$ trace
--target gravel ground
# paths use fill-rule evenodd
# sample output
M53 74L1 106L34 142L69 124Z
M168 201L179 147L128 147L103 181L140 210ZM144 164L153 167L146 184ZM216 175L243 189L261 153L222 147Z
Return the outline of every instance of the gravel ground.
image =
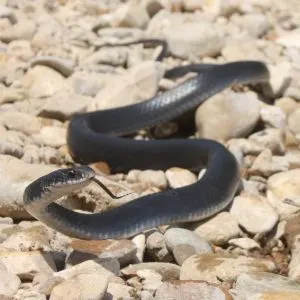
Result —
M0 295L1 299L56 300L60 299L83 300L106 299L179 300L188 299L227 300L300 299L300 44L300 0L143 0L139 1L103 0L0 0ZM251 86L232 87L214 96L199 107L189 121L195 128L193 132L181 133L184 137L211 138L223 143L235 156L240 164L243 180L241 189L228 209L205 221L184 226L164 226L141 233L131 239L118 240L86 241L73 239L53 230L31 217L24 208L22 198L25 187L35 179L58 168L70 165L72 160L66 145L66 129L70 118L76 113L116 107L143 101L184 81L188 76L173 80L164 78L165 71L173 67L197 62L218 63L251 59L264 61L270 70L270 83ZM81 211L98 212L124 203L142 195L191 184L200 176L175 166L165 171L143 170L132 170L127 174L110 174L109 165L97 163L92 165L106 185L116 194L128 192L132 194L114 201L98 187L91 185L78 193L66 196L59 202L69 208ZM161 46L149 48L139 44L127 46L110 47L105 45L134 41L149 38L165 39L169 46L168 55L160 62L156 60ZM135 139L165 138L181 128L181 123L169 122L151 130L137 132Z

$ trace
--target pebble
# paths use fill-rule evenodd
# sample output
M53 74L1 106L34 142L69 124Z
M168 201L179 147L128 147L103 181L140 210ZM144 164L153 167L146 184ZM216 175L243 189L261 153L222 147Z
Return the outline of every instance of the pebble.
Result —
M79 274L71 279L63 282L55 286L52 291L50 297L51 300L57 300L66 298L71 299L93 300L102 299L106 291L107 286L108 282L106 277L98 274Z
M4 270L0 270L0 279L1 277L0 286L0 297L4 299L9 299L9 298L14 296L14 295L18 290L20 286L21 282L21 281L18 276L10 272Z
M144 269L146 270L138 270L137 272L137 276L142 279L143 289L144 290L149 291L152 295L162 283L162 275L155 271L148 269Z
M230 139L242 137L249 134L259 120L260 108L260 104L257 96L254 92L241 93L237 93L230 91L226 91L212 97L198 108L196 112L195 119L197 130L197 136L204 138L215 139L221 141L226 141Z
M260 246L255 240L248 238L237 238L235 239L231 239L227 242L231 245L233 245L239 247L243 249L249 250L258 249L260 248Z
M161 275L163 281L168 280L178 279L179 277L180 271L180 267L176 265L171 263L159 262L143 262L145 263L135 264L130 265L127 267L122 269L121 272L124 275L129 276L133 276L137 274L137 271L145 269L153 270Z
M178 264L179 265L181 266L186 259L195 254L197 254L195 247L192 246L188 244L177 244L173 249L173 254L175 259Z
M239 275L236 281L235 290L238 296L245 299L268 299L267 295L269 295L270 299L277 299L275 296L277 292L278 296L282 293L282 297L286 293L287 298L283 298L278 297L278 299L291 299L296 296L300 297L300 284L285 277L280 275L267 272L252 272L254 271ZM261 294L260 298L254 298L259 296L256 294ZM274 298L270 296L273 294ZM288 297L291 296L292 298Z
M105 294L102 299L105 300L115 300L122 299L134 300L134 297L132 296L134 292L134 289L131 287L121 284L111 282L110 284L109 282Z
M222 212L208 220L198 225L194 230L196 234L208 241L216 245L222 245L226 244L229 240L240 236L241 232L237 221L233 215L227 212Z
M181 281L164 282L157 290L155 296L155 300L174 299L174 300L195 299L220 300L231 300L232 298L230 294L224 289L220 286L201 281L189 280L179 280Z
M181 268L180 275L180 280L202 280L217 284L223 281L234 281L240 274L251 271L267 272L271 272L275 270L275 264L271 260L259 258L255 258L243 256L238 256L222 254L214 254L206 254L194 255L186 260L183 264Z
M188 170L187 169L177 168L174 167L174 168L167 169L165 173L168 184L171 188L177 188L182 187L195 183L197 180L197 178L195 174Z
M146 238L144 234L139 234L132 238L132 242L135 244L137 251L136 250L135 262L138 263L142 262L143 260L146 247L145 242L146 242Z
M263 122L265 123L266 127L280 128L284 128L286 125L286 115L284 111L280 107L276 106L272 106L268 105L269 106L264 106L260 111L260 115Z
M299 195L300 195L299 185L298 180L299 182L300 169L295 169L275 174L268 178L267 185L267 196L268 200L278 213L281 219L285 219L291 216L297 212L300 208L289 204L285 203L285 199L290 199L296 203L300 203Z
M276 211L273 207L269 205L267 199L261 196L253 195L241 195L234 198L230 212L235 218L241 226L249 232L254 234L259 233L264 233L268 232L273 229L277 222L279 217Z
M207 253L211 253L212 251L211 247L207 241L203 238L197 234L192 231L186 229L180 228L171 228L166 231L164 235L167 247L172 251L174 251L174 248L179 245L188 245L192 246L195 250L195 253L198 254Z
M66 144L66 128L54 126L45 126L39 131L41 132L32 135L32 139L34 144L36 144L40 146L48 146L53 148L57 148L62 146Z
M101 259L105 258L116 259L119 261L120 265L126 265L134 261L136 254L136 248L135 244L131 241L127 240L98 240L100 241L93 240L89 241L79 240L72 240L70 245L75 251L85 253L92 254L96 256Z
M147 249L147 253L151 258L152 260L157 261L166 262L170 262L172 261L172 257L167 248L165 239L163 234L162 234L158 232L154 232L148 236L146 244Z

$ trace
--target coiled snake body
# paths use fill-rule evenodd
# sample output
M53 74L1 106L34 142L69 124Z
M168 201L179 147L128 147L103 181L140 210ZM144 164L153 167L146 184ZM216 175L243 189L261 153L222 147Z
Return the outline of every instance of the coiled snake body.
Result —
M236 83L254 83L267 81L269 75L266 67L263 63L254 61L240 61L216 66L205 66L199 74L174 88L141 103L114 109L78 114L71 119L68 129L68 145L74 160L86 164L98 161L106 161L114 172L125 172L131 169L164 169L175 166L197 171L206 165L207 170L202 179L191 185L145 196L105 212L92 214L83 214L69 210L55 203L55 200L72 191L84 187L92 181L95 175L94 171L86 166L58 170L42 177L31 183L24 192L24 204L29 213L49 226L67 235L83 239L125 238L149 228L164 224L195 221L209 217L223 209L231 202L240 182L237 160L224 146L214 141L205 139L176 139L143 141L126 138L120 136L176 117L188 110L195 107L213 95Z

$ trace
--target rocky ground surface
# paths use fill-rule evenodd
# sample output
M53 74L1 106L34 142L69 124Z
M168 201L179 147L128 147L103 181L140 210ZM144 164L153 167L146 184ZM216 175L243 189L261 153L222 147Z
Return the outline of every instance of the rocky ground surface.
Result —
M265 299L292 300L300 299L300 139L300 2L289 0L146 0L136 1L106 0L0 0L0 299L56 299L128 299L159 300L164 299L261 300ZM74 113L119 106L142 101L183 81L186 77L174 80L164 78L165 69L194 62L222 63L244 59L262 60L268 65L271 76L269 84L232 88L216 95L199 107L190 121L196 123L195 136L215 139L225 144L239 161L243 178L243 186L230 208L203 222L186 226L164 226L139 234L130 240L84 241L69 238L32 219L23 207L22 198L24 188L33 180L59 167L68 166L72 161L66 145L66 129L70 118ZM117 195L130 190L136 197L170 188L175 188L195 182L198 174L174 167L166 171L132 170L127 174L109 174L109 167L104 164L93 164L102 179ZM59 202L69 208L93 212L121 204L132 199L128 197L113 202L99 187L91 185L79 193L67 196ZM160 47L147 48L139 44L126 47L104 47L108 43L124 43L143 38L161 38L169 43L169 53L162 62L155 61ZM165 136L177 127L173 122L154 129L154 136ZM146 139L148 132L137 133L137 138Z

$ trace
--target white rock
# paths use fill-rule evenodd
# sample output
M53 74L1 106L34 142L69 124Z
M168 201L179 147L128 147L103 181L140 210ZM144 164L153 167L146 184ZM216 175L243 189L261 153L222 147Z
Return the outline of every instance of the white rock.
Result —
M48 97L53 95L57 92L65 88L65 78L59 73L50 68L45 66L40 66L38 65L28 70L22 81L23 85L29 88L28 92L30 97L35 98L39 98Z
M106 300L114 300L123 299L121 298L128 300L134 300L134 298L133 294L134 290L133 288L122 284L114 283L109 283L105 294L103 298L101 299Z
M54 287L51 293L50 298L52 300L66 299L95 300L102 299L106 291L107 286L108 282L106 277L98 274L79 274L71 279L64 282Z
M155 271L147 269L143 270L138 270L137 272L137 276L143 280L143 289L148 291L153 294L162 283L162 275L161 275Z
M132 238L132 242L136 245L137 250L136 255L136 263L142 262L143 260L145 250L146 246L145 244L146 240L146 238L144 234L139 234Z
M265 259L240 256L229 255L223 254L203 254L201 255L194 255L186 260L182 266L180 276L180 280L203 280L207 281L211 283L219 283L219 280L224 281L231 281L235 280L240 274L251 271L275 271L275 264L271 260Z
M248 238L238 238L236 239L232 239L227 242L231 245L233 245L239 247L243 249L250 250L255 249L259 249L260 247L260 246L257 242L252 239Z
M35 144L42 146L47 146L57 148L62 146L66 144L66 128L54 126L44 126L40 131L39 133L32 135L32 138Z
M169 186L172 188L177 188L192 184L193 182L194 184L197 180L197 178L195 174L190 171L186 169L178 168L174 167L167 170L166 170L165 174L168 181Z
M14 295L17 291L21 283L21 281L18 276L10 272L8 272L4 270L0 270L0 279L1 277L0 284L0 298L2 298L2 296L5 300L7 296L8 300L9 298L14 296Z
M154 232L148 236L146 244L148 256L149 255L152 259L154 261L172 262L172 257L167 248L165 238L164 240L164 235L163 235L159 232Z
M39 251L22 252L16 251L0 251L0 262L4 264L8 272L15 274L22 279L31 279L38 273L42 272L51 274L56 271L56 267L51 255L48 253L43 253Z
M296 110L289 115L288 120L288 126L291 131L295 134L299 134L300 132L300 123L299 119L300 115L300 108L297 108Z
M294 29L296 30L289 31L287 32L283 35L276 39L276 42L286 47L296 48L300 48L300 30L298 29Z
M277 128L284 128L286 125L286 116L284 112L280 107L273 106L267 105L269 106L264 106L260 111L261 118L262 120L267 126Z
M216 245L222 245L227 243L231 239L237 237L241 234L241 230L240 230L236 219L232 215L227 212L221 212L209 220L202 223L195 228L195 233L204 238L208 241Z
M168 44L169 50L173 55L181 57L186 59L198 57L213 56L219 54L223 45L223 39L220 31L213 23L203 22L191 22L189 23L183 23L170 27L165 33Z
M300 176L300 169L295 169L275 174L268 178L267 187L267 198L270 203L276 210L280 216L281 219L284 219L294 214L299 211L299 207L296 207L292 205L284 203L285 199L290 199L296 203L296 204L300 204L300 187L299 189L300 184L299 180Z
M276 224L278 220L278 215L274 208L269 205L267 199L261 196L251 195L242 194L242 195L235 197L231 208L230 212L237 220L239 224L245 228L248 232L253 233L264 233L268 232L273 229Z
M259 119L260 103L256 94L252 92L242 93L236 93L228 90L214 96L200 106L196 111L195 120L197 128L197 133L200 137L226 141L231 138L242 137L248 134L255 126Z
M104 88L100 90L96 96L94 101L89 105L88 109L89 111L103 109L112 108L129 105L130 104L137 103L150 98L156 94L158 87L159 81L163 74L161 65L157 62L152 62L145 62L131 68L123 75L115 76L110 80L107 83Z

